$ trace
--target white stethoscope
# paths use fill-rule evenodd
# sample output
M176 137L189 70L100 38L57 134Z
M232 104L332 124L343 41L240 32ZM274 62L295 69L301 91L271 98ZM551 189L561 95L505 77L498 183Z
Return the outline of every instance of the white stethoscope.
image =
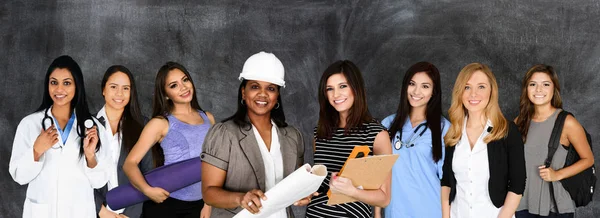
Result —
M412 135L408 138L408 142L406 142L406 143L402 141L402 130L399 131L399 135L396 136L397 141L395 142L394 147L396 150L400 150L403 144L406 148L414 147L414 142L422 136L427 129L427 122L426 122L416 126L418 127L414 130ZM417 132L423 127L424 127L418 135Z
M49 111L50 107L47 108L46 108L44 113L44 117L42 120L42 128L45 130L49 127L55 124L53 118L48 115L48 109ZM93 127L95 125L92 119L87 119L86 121L85 119L84 126L89 129ZM62 143L57 143L50 148L54 149L58 149L63 147ZM77 129L77 134L80 135L79 129Z

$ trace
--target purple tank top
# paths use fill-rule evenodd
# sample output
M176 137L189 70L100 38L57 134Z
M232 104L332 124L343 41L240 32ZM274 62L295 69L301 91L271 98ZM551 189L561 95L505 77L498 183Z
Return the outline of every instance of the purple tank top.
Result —
M172 115L168 115L169 129L166 135L160 144L163 150L165 159L164 165L168 165L177 162L197 157L199 157L202 151L202 145L208 131L211 126L210 121L204 112L200 111L198 112L204 121L203 124L196 125L192 125L182 122ZM196 201L202 199L201 186L201 181L171 193L170 192L170 197L180 200L187 201ZM201 172L193 172L197 174Z

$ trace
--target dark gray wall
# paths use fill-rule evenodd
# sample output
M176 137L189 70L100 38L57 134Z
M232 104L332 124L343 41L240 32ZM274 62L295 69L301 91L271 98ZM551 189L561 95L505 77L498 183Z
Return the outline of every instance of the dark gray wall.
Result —
M445 109L449 107L451 88L460 69L470 62L481 62L489 65L497 76L500 88L501 105L506 116L511 119L517 115L521 80L528 67L538 63L552 64L559 73L565 109L572 111L598 142L600 138L598 117L600 112L598 89L600 80L596 75L600 67L600 4L595 0L571 1L486 1L472 0L450 1L446 0L418 1L206 1L202 3L183 1L153 1L3 1L0 5L0 67L2 79L0 126L0 177L0 217L17 217L21 215L26 186L20 186L12 180L7 170L14 134L19 121L39 105L43 87L43 76L50 62L59 55L68 54L78 61L84 71L89 101L94 112L104 104L99 85L104 70L112 64L123 64L135 73L143 109L149 116L154 77L158 68L168 60L179 61L192 72L201 106L215 115L219 120L234 113L237 97L238 75L246 58L261 50L274 52L286 66L286 87L282 93L289 123L301 129L306 141L312 141L312 130L318 118L317 88L321 72L336 59L352 59L362 70L366 81L369 106L374 116L382 118L394 112L398 103L400 82L405 70L413 63L424 60L434 63L441 70ZM577 210L577 217L600 217L600 196L596 195L593 204ZM595 152L596 160L600 159L600 152ZM307 154L312 149L307 143ZM594 150L600 150L597 142Z

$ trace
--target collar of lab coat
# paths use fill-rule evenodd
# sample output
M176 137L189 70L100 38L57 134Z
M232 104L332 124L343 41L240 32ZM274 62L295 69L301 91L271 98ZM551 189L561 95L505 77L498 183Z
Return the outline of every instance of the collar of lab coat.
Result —
M75 112L74 110L73 113L75 116L75 118L73 122L72 127L70 130L68 138L65 144L62 143L63 141L61 134L57 134L59 139L57 143L58 143L63 146L70 145L74 143L72 142L77 142L76 139L80 137L79 136L77 133L78 126L77 125L77 116ZM50 106L48 110L46 111L46 115L53 119L53 122L56 121L56 120L52 113L52 107L54 106ZM76 143L74 144L78 145L80 144ZM54 124L57 125L59 124Z

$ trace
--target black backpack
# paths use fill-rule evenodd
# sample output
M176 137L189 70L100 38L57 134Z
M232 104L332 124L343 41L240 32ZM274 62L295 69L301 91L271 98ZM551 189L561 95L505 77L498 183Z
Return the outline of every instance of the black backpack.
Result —
M592 201L593 194L595 190L596 182L597 178L595 174L595 168L593 164L592 166L573 176L560 181L565 189L570 195L576 206L577 207L585 206ZM553 157L560 143L560 138L564 124L566 118L568 114L573 115L565 110L561 111L556 119L548 145L548 155L545 162L546 167L549 167ZM573 145L569 145L568 147L565 147L567 154L564 167L568 167L578 161L580 158ZM552 182L550 182L550 196L558 214L558 209L554 195L554 191ZM584 129L591 150L592 147L591 135Z

